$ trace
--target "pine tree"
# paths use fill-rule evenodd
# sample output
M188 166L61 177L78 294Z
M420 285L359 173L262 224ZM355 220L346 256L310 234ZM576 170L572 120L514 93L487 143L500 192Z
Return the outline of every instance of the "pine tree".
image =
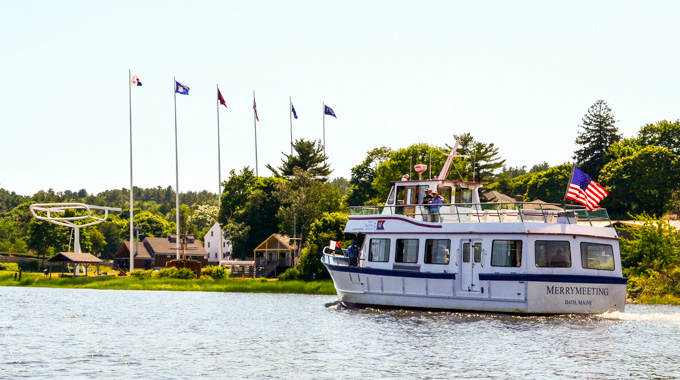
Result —
M588 174L593 178L598 178L600 172L606 163L606 152L611 145L621 140L622 136L618 133L618 129L615 125L616 121L612 111L604 100L599 100L592 105L582 120L582 125L578 125L585 130L578 133L575 143L582 148L577 150L573 157L580 169Z
M292 178L294 175L294 168L299 168L309 173L313 179L325 182L332 171L326 162L327 158L323 151L320 141L310 141L303 139L299 139L293 144L294 154L290 155L282 152L285 158L282 161L282 167L275 168L269 164L265 165L273 174L276 177Z

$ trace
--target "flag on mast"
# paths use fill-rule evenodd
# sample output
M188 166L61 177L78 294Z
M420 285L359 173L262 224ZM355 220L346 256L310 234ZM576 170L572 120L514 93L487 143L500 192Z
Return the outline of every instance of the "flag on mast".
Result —
M255 118L258 122L259 121L259 117L258 116L256 103L255 98L255 96L253 96L253 107Z
M600 208L599 202L609 194L604 188L604 187L594 181L585 173L575 166L573 173L567 192L566 198L580 203L584 205L588 211L594 211Z
M131 86L142 86L142 83L138 76L134 75L132 75L131 78Z
M295 109L292 103L291 104L291 111L295 119L298 119L298 117Z
M332 108L326 105L325 106L324 114L327 115L335 117L337 120L337 118Z
M175 80L175 93L177 93L185 95L189 95L189 90L191 89L187 86Z
M225 107L226 108L228 108L226 102L221 93L219 89L217 91L217 96L219 103Z

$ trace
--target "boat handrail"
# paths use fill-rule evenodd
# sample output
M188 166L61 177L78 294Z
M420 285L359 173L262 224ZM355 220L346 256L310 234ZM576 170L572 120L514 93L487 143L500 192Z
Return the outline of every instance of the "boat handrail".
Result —
M594 222L605 222L612 223L607 210L602 208L595 211L588 211L584 206L576 205L564 205L548 203L522 202L490 203L460 203L442 204L438 213L434 214L440 221L431 220L432 215L428 204L393 205L373 206L350 206L350 215L404 215L422 221L437 223L474 223L507 222L558 223L569 224L586 223L592 226Z

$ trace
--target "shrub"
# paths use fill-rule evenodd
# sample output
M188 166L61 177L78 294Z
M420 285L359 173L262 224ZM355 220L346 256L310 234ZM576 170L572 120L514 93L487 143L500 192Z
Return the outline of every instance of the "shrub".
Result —
M299 270L295 268L289 268L283 273L278 276L279 281L298 281L303 279Z
M195 279L196 277L195 273L191 269L187 268L183 268L169 267L171 268L166 268L159 271L156 275L156 277L161 278L189 279Z
M216 280L220 280L225 278L228 277L228 271L224 268L217 266L205 266L201 271L202 276L208 276Z
M19 268L23 271L30 272L36 272L40 271L40 264L37 260L33 260L26 263L22 263L24 262L18 264Z
M140 279L148 279L154 277L154 271L152 270L134 270L131 274L132 277Z

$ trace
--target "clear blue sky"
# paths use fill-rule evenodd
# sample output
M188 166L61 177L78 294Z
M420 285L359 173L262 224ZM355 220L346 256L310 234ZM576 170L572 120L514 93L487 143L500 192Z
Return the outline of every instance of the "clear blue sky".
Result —
M270 175L264 164L280 165L281 151L289 152L288 96L292 98L300 119L293 121L294 138L322 139L322 102L332 107L339 119L326 118L327 153L335 176L349 177L351 168L363 160L367 151L378 146L397 148L420 142L442 145L453 142L452 135L470 131L477 140L496 144L509 166L531 165L544 161L554 165L571 160L578 126L589 106L601 98L614 110L620 131L629 138L644 124L680 118L679 27L680 2L607 1L558 2L350 1L16 1L0 0L0 67L2 71L1 112L0 187L28 196L41 189L101 191L129 186L128 68L142 79L143 87L133 88L134 186L162 188L175 183L173 76L192 88L189 96L177 96L180 191L217 191L216 87L218 83L229 107L220 111L223 179L230 170L254 165L252 93L255 89L260 119L258 130L260 174Z

